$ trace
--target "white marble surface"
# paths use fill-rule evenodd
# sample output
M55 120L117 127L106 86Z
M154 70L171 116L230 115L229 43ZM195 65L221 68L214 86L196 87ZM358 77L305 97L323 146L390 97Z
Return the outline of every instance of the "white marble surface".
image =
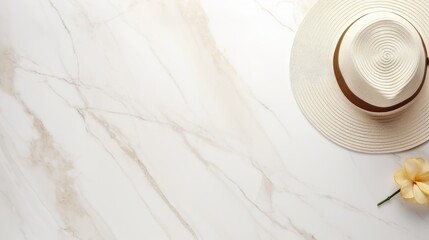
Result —
M378 209L375 204L397 189L392 176L406 156L422 156L429 160L429 144L411 151L394 155L368 155L355 153L339 147L322 137L305 119L293 98L288 77L289 55L297 25L316 0L71 0L0 0L0 240L115 239L122 240L145 239L205 239L209 240L296 239L416 239L427 240L429 233L429 209L406 202L399 197Z

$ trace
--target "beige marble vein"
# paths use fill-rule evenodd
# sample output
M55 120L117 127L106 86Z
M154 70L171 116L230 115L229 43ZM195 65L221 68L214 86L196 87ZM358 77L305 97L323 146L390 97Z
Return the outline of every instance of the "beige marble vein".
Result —
M376 203L396 188L391 175L405 156L418 155L429 158L428 146L424 145L412 151L395 155L367 155L352 153L333 144L321 136L303 117L292 95L288 74L289 55L295 33L304 16L316 1L272 0L124 0L81 1L43 0L37 1L3 0L0 6L0 240L60 239L171 239L247 239L426 239L429 225L429 212L397 198L382 208L376 208Z

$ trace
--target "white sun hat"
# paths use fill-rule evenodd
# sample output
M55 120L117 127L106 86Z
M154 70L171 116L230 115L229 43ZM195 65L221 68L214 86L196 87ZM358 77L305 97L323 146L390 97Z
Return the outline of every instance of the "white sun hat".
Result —
M429 0L319 0L308 13L297 31L291 55L290 68L290 77L295 98L304 114L314 127L330 140L342 146L355 151L370 153L388 153L404 151L415 147L429 140L429 83L426 76L428 61L427 51L425 44L429 44Z

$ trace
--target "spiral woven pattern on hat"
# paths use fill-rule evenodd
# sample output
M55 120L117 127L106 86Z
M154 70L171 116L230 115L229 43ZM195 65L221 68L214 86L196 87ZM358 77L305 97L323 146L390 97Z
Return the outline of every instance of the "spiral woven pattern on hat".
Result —
M318 0L301 23L295 37L290 60L290 78L293 94L301 110L312 125L330 140L351 150L368 153L388 153L404 151L417 147L429 140L429 76L426 72L426 47L429 42L429 0L414 0L412 4L407 0ZM405 91L415 92L421 82L423 84L417 96L400 112L378 117L369 116L346 97L340 88L335 74L333 57L340 39L346 31L352 32L352 25L357 24L360 18L381 12L396 14L400 19L382 14L382 20L371 23L386 24L382 21L394 20L395 24L384 27L375 24L373 30L370 24L363 27L358 39L355 33L351 42L344 37L341 47L345 46L344 50L352 52L353 48L348 47L365 44L356 49L356 54L346 54L351 58L339 63L344 79L353 93L356 88L352 85L360 81L348 81L354 72L348 71L357 69L361 79L372 79L367 83L375 86L385 84L384 93L391 97L402 84L407 85L397 97L391 100L394 103L403 99L400 95L409 96ZM363 40L365 36L371 36L366 43L359 43L359 38ZM389 76L395 76L396 81L382 81ZM414 47L420 52L420 59L416 60ZM410 75L414 75L415 84L408 83ZM366 100L374 99L363 94L359 98ZM408 38L409 34L414 35L418 37ZM384 97L388 105L390 100ZM417 67L417 74L412 73ZM418 42L416 46L409 45ZM411 29L403 25L410 25Z
M388 99L394 98L413 77L418 68L419 62L420 52L415 43L414 39L409 30L400 23L392 20L384 20L375 22L361 31L356 37L352 48L353 56L353 61L359 74L381 94Z

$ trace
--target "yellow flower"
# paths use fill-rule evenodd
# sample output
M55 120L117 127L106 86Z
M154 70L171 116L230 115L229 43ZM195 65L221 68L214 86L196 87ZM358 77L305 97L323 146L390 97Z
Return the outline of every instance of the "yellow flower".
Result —
M395 173L394 178L396 182L400 187L400 191L403 198L408 199L414 199L417 203L422 204L429 204L429 163L421 158L409 158L405 160L404 167L400 169Z

